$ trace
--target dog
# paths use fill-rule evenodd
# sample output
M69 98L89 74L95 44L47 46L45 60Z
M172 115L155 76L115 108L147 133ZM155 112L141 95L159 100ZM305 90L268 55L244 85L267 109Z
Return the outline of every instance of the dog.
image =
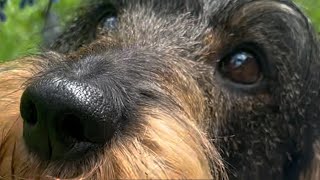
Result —
M89 3L77 12L76 18L66 26L65 31L42 53L0 65L0 177L4 179L205 179L282 180L286 179L315 180L320 179L320 131L319 44L316 34L310 22L299 8L289 0L128 0L98 0Z

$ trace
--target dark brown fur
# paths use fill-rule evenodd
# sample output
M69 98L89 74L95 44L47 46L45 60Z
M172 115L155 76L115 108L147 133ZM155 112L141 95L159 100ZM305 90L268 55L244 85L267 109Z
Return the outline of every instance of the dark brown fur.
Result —
M91 3L54 43L49 50L38 56L28 57L18 63L11 63L0 66L0 178L80 178L103 179L179 178L226 179L288 179L316 180L320 178L320 150L319 65L319 44L312 27L301 11L291 1L261 0L212 0L208 1L196 0L157 1L133 0L108 0ZM114 97L124 97L121 101L125 106L126 120L113 138L103 150L71 162L60 160L47 162L29 152L22 137L23 123L19 111L20 98L24 88L50 77L60 77L62 73L83 79L99 88L109 87L115 92ZM219 63L230 53L242 46L248 46L259 54L264 78L259 84L252 86L244 86L230 82L219 72ZM103 26L105 19L116 14L119 20L116 28ZM88 73L93 78L87 78Z

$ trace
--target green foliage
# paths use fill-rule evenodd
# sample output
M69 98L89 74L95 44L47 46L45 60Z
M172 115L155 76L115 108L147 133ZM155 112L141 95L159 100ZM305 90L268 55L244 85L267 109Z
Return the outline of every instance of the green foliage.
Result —
M6 22L0 22L0 63L6 61L22 56L29 54L35 53L39 51L39 46L38 46L41 42L41 33L43 29L45 12L48 4L48 0L37 0L37 3L33 7L28 6L23 9L19 7L20 0L9 0L7 5L5 9L5 13L8 17ZM59 14L61 19L63 23L71 17L69 14L76 8L80 1L81 0L60 0L60 3L53 3L53 9ZM67 14L70 16L65 16Z
M8 17L7 21L3 23L0 23L0 62L7 61L22 56L38 52L39 48L38 46L41 41L41 33L44 22L44 12L48 4L48 0L37 0L37 2L34 6L23 9L19 9L19 4L20 0L9 0L6 8L5 12ZM320 31L320 0L296 0L297 4L310 16L310 18L315 25L318 31ZM70 17L71 12L79 5L80 0L60 0L59 2L54 4L53 8L60 16L62 23L66 22ZM67 13L69 16L66 16Z
M37 35L41 28L43 23L41 16L41 10L43 10L43 3L39 4L39 6L35 6L31 8L27 8L23 10L19 9L18 1L14 1L10 0L12 1L8 1L8 4L5 10L5 12L9 18L6 22L0 24L0 59L9 59L17 57L25 53L30 52L37 52L36 44L40 42L40 37Z
M319 33L320 31L320 0L295 0L296 4L300 7L301 7L303 11L307 13L309 16L312 22L316 28Z

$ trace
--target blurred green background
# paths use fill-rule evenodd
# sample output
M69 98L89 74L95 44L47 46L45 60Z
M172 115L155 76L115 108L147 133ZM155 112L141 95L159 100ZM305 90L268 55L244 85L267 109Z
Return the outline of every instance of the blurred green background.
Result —
M43 29L44 21L44 16L46 8L48 4L48 0L37 0L37 3L31 7L27 6L26 8L22 9L19 8L19 4L20 0L9 0L6 9L5 7L5 12L8 18L6 22L0 22L0 62L8 61L27 54L34 53L38 51L38 46L41 42L41 34ZM61 21L62 25L71 18L75 8L78 7L81 0L60 0L59 2L53 4L53 11L57 13ZM319 32L320 32L320 0L295 0L296 3L307 13Z

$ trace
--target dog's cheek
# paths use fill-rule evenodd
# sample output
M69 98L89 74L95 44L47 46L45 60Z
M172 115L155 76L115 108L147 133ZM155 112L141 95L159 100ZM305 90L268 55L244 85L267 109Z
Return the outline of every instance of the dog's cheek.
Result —
M29 68L31 68L31 64L28 63L31 58L29 59L21 59L0 65L0 124L0 177L5 177L11 173L13 153L18 140L22 135L22 122L20 118L20 114L19 105L20 98L23 88L23 83L31 76L31 72Z

